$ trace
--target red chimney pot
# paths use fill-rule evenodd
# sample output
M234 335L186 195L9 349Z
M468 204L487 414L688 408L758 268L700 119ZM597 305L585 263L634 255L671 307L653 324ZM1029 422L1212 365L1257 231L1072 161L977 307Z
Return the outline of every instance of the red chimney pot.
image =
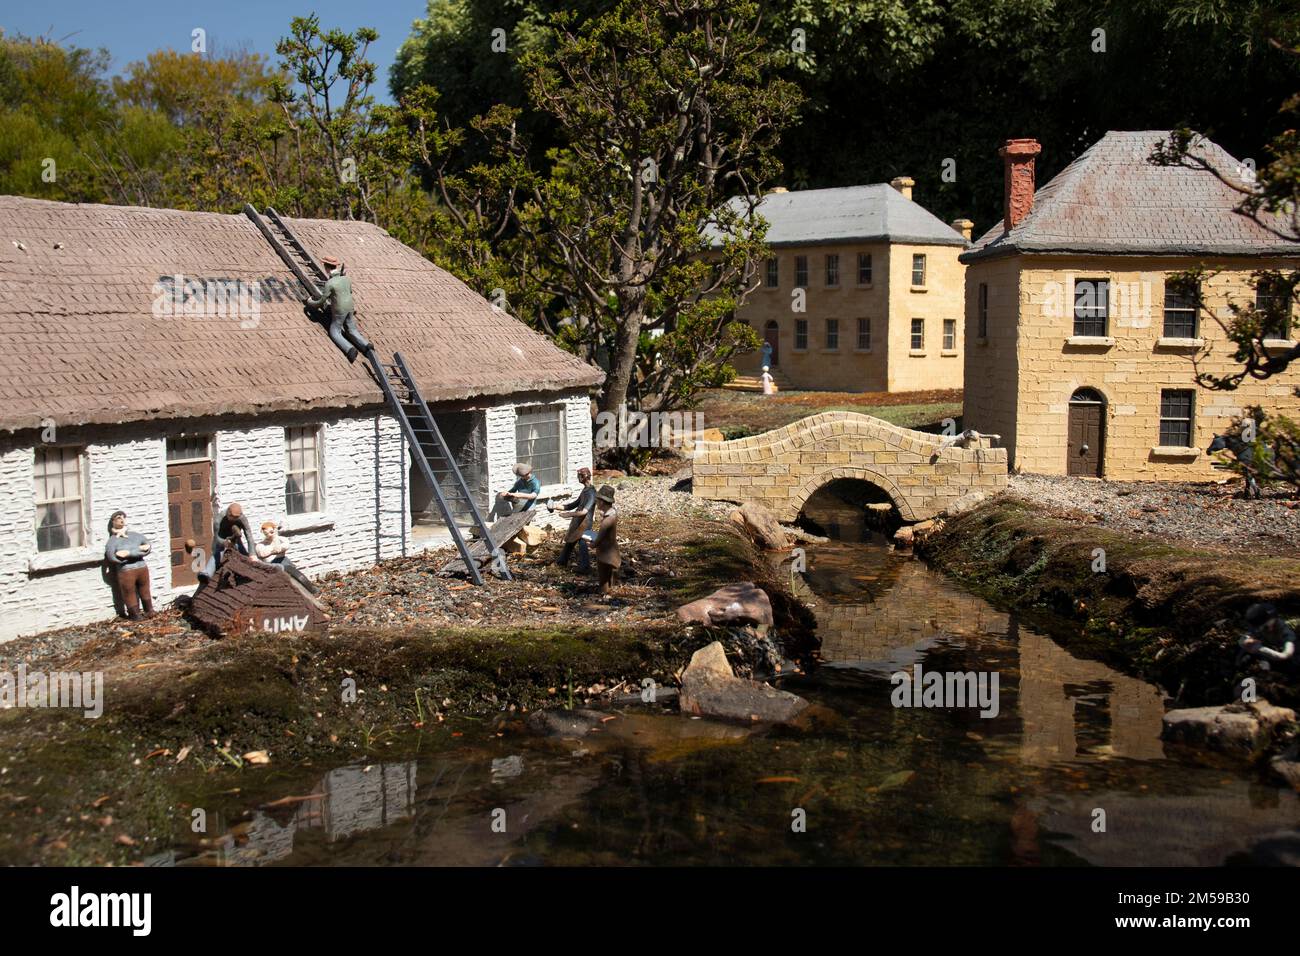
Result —
M1032 208L1035 189L1035 156L1041 152L1041 145L1033 138L1008 139L998 152L1004 161L1004 231L1010 231L1028 215Z

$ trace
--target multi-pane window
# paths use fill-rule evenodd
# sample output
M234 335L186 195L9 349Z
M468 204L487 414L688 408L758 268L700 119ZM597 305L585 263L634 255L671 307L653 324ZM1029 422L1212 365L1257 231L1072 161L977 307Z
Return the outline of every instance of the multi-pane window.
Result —
M838 341L839 327L839 323L838 319L827 319L825 322L825 349L838 349L839 345Z
M207 460L211 458L211 435L182 435L167 438L165 455L167 463L177 463Z
M857 349L862 350L871 350L871 320L868 318L859 318L857 321Z
M1074 286L1074 336L1103 336L1107 334L1109 311L1109 279L1076 279Z
M795 319L794 349L799 350L806 350L808 347L808 323L806 319Z
M799 288L806 288L808 284L808 261L806 256L795 256L795 286Z
M871 285L873 280L872 267L872 255L869 253L858 253L858 274L857 283L862 286Z
M543 485L558 484L564 482L564 454L565 438L564 405L550 405L518 410L516 421L516 461L531 464L533 474Z
M37 546L39 553L83 546L86 542L85 525L85 461L83 448L55 448L35 449L34 479Z
M917 351L924 349L924 319L920 318L913 318L911 321L911 336L910 349Z
M914 286L924 286L926 283L926 255L922 254L914 254L912 257L912 275L911 284Z
M286 479L285 490L286 513L291 515L323 511L322 466L323 443L319 426L285 428Z
M1199 301L1199 289L1196 281L1184 278L1169 278L1165 284L1163 324L1163 336L1169 338L1185 338L1196 338L1197 316Z
M825 258L825 283L826 287L839 287L839 254L827 254Z
M1265 326L1264 332L1266 338L1290 339L1291 296L1285 285L1276 279L1265 277L1259 280L1256 287L1255 306L1257 311L1261 313Z
M988 286L984 282L978 285L977 302L977 336L982 339L987 339L988 333Z
M777 288L779 285L779 258L773 257L766 260L766 268L765 283L767 288Z
M942 349L951 351L956 349L956 320L952 319L945 319L943 322L943 340Z
M1159 442L1160 446L1191 447L1193 443L1193 426L1194 394L1192 390L1172 389L1163 389L1161 393Z

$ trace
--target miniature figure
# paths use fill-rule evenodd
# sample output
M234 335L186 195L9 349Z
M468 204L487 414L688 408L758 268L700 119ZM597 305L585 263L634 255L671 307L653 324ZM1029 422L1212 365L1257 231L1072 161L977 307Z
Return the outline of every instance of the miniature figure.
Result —
M765 372L769 369L772 363L773 348L770 342L764 341L761 352L761 359L760 364Z
M359 330L355 320L355 309L350 278L344 274L343 265L340 261L331 257L326 257L321 261L330 276L321 288L319 296L303 300L308 310L322 310L328 303L330 319L328 329L331 340L346 356L350 363L355 362L359 350L364 353L370 351L372 345Z
M206 581L215 574L223 552L227 546L232 546L246 557L252 553L253 534L248 520L239 502L234 502L222 513L218 514L214 506L214 535L210 556L203 571L196 574L201 581ZM192 550L193 544L187 541L187 550Z
M1263 444L1247 443L1238 435L1227 433L1215 436L1206 450L1208 455L1223 451L1230 453L1240 465L1245 481L1243 497L1247 499L1262 499L1262 492L1257 478L1263 477L1267 480L1278 475L1273 450L1268 446Z
M149 571L145 558L152 548L145 536L126 527L126 512L118 510L110 518L110 534L105 549L105 559L115 573L118 586L127 615L131 620L139 620L154 613L151 593Z
M599 587L602 595L607 595L612 585L616 569L620 567L621 561L617 538L617 510L614 505L615 491L612 486L604 485L596 495L599 521L595 535L594 548Z
M317 593L313 583L287 557L287 543L280 538L278 533L279 529L276 522L268 520L262 523L261 528L263 539L255 547L256 558L260 561L278 566L292 577L310 593Z
M1277 668L1288 671L1300 670L1300 657L1297 653L1297 638L1294 630L1288 622L1282 618L1276 606L1270 602L1262 602L1249 605L1244 614L1247 633L1242 636L1238 643L1243 653L1239 657L1239 664L1248 656L1257 658L1265 669Z
M508 491L499 492L492 514L496 517L502 517L520 511L528 511L534 507L541 491L541 484L532 474L532 468L528 463L520 462L515 465L513 470L518 479Z
M590 553L586 533L592 528L596 503L596 491L591 482L591 471L584 467L578 470L577 476L582 488L578 496L573 500L561 506L559 513L561 517L567 517L571 520L557 564L566 567L575 546L577 547L579 556L578 571L581 575L590 571ZM554 513L556 509L553 503L548 503L548 510Z
M762 394L767 395L773 395L776 391L774 380L769 371L769 366L764 365L762 369L761 381L762 387Z

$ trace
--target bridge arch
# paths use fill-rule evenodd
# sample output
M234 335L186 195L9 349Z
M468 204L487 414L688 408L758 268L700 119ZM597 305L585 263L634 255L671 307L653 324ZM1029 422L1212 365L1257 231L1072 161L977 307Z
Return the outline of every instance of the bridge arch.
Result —
M840 478L859 479L880 487L890 498L904 520L914 522L937 516L959 499L975 498L1005 489L1007 481L1007 450L988 447L988 439L977 439L967 448L931 434L901 428L870 416L846 412L822 412L766 433L725 442L696 442L693 453L693 490L697 497L728 501L755 501L771 509L781 521L794 521L807 501L821 486Z
M917 521L911 505L899 487L887 476L863 467L844 466L835 468L821 474L811 476L796 490L790 496L788 506L796 518L809 499L819 490L840 479L856 479L876 486L886 494L905 521Z

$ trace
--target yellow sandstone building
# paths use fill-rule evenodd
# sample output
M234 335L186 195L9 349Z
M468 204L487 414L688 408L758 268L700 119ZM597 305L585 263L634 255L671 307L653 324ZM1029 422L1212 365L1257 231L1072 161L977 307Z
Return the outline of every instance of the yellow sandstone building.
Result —
M1151 164L1147 159L1166 131L1109 132L1036 193L1033 160L1041 149L1035 140L1009 140L1002 150L1005 184L1004 219L960 257L966 268L964 425L1000 437L1015 471L1121 479L1200 480L1222 476L1204 450L1245 405L1296 416L1295 380L1246 381L1236 391L1213 391L1196 386L1197 370L1223 375L1240 368L1231 358L1235 348L1217 319L1228 320L1227 303L1251 304L1259 294L1251 274L1257 270L1297 269L1300 247L1234 211L1243 195L1202 169ZM1194 154L1245 187L1243 166L1215 144L1203 139ZM1179 282L1174 274L1201 268L1212 270L1196 288ZM1291 347L1281 338L1269 345Z
M742 375L758 376L766 355L774 378L784 388L848 391L902 391L961 388L964 340L962 316L963 267L957 258L969 244L971 222L959 219L950 227L911 199L913 179L901 176L891 183L805 191L774 190L759 202L757 212L769 225L767 236L772 256L760 266L759 285L736 315L750 324L765 343L764 351L737 357L734 364Z

